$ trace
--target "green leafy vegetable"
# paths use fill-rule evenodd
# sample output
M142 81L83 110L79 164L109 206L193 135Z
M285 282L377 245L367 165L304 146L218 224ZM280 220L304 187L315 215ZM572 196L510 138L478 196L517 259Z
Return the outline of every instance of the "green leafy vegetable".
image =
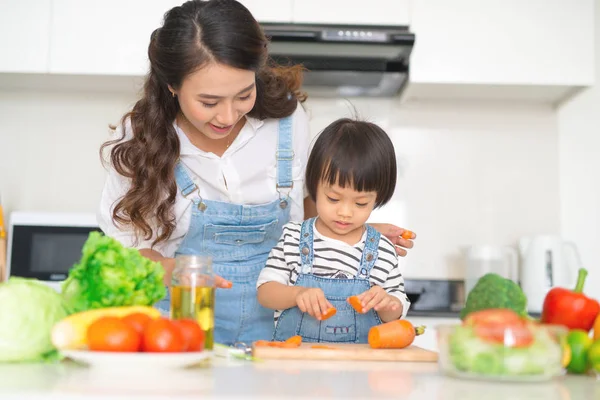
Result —
M449 338L449 356L452 363L457 370L481 375L496 376L505 375L510 376L533 375L554 375L560 373L562 353L560 346L545 329L532 327L534 334L534 342L528 347L511 348L501 344L486 342L477 337L473 328L469 326L457 326Z
M0 284L0 362L52 361L58 359L56 351L51 342L51 330L55 323L67 316L68 312L63 299L54 289L34 279L19 278L13 277L7 282Z
M161 265L140 255L138 250L124 247L116 240L97 232L91 232L82 250L82 258L71 270L67 279L62 286L62 293L68 305L73 312L77 312L92 309L119 306L142 305L150 306L165 297L166 291L163 281L164 271Z
M468 295L465 306L461 311L460 318L464 319L469 313L487 309L504 308L511 309L521 316L527 317L527 300L526 296L518 284L511 280L494 273L488 273L480 278Z

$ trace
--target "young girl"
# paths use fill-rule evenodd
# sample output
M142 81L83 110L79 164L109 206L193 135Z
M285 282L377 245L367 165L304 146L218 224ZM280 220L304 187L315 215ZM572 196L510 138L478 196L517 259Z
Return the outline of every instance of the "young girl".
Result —
M265 307L275 310L275 329L274 340L284 340L294 335L301 335L306 342L349 342L366 343L369 327L405 316L410 304L404 290L404 284L393 243L366 223L373 209L387 203L393 195L396 183L396 159L393 145L386 133L375 124L347 119L340 119L330 125L320 134L308 159L306 178L308 193L315 202L318 216L300 223L291 222L285 225L279 242L271 251L266 265L258 279L258 301ZM358 296L362 310L356 312L348 299L352 296ZM332 317L326 317L332 307L337 311Z
M281 67L268 62L267 40L260 26L246 7L234 0L191 0L165 13L163 25L152 33L148 49L150 66L142 96L123 118L114 140L105 144L109 152L109 172L102 196L98 220L103 231L126 245L138 248L141 254L162 264L165 270L165 283L169 285L177 254L202 254L212 257L214 273L234 283L229 290L216 290L214 342L228 344L271 338L273 331L273 314L257 303L256 281L271 249L277 242L285 223L314 216L314 204L303 193L305 168L310 140L307 116L300 103L304 98L301 92L302 71L300 67ZM412 248L412 241L401 239L402 229L384 224L377 229L403 247ZM168 314L170 301L168 296L156 306ZM219 287L228 287L230 283L220 279ZM399 254L405 254L405 250L397 247Z

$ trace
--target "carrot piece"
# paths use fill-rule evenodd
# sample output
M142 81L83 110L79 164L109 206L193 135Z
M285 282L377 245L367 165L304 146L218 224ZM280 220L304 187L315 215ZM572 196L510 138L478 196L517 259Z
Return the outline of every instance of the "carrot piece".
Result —
M355 311L359 313L363 313L363 307L361 303L361 302L357 296L352 296L347 299L347 300L352 307L353 307Z
M271 347L280 347L280 346L283 342L272 341L268 343L268 346Z
M300 344L285 342L278 342L278 345L275 347L284 348L299 348L300 346Z
M302 342L302 338L300 335L296 335L287 339L284 343L294 345L295 347L299 347Z
M407 239L412 239L413 237L413 232L409 230L404 230L404 231L401 235L402 238Z
M324 345L312 345L311 348L316 349L336 350L340 350L338 348Z
M371 348L380 349L398 349L407 347L413 342L416 336L423 333L425 327L421 326L416 328L408 320L395 320L372 327L369 331L368 338L368 342Z
M270 346L270 342L266 340L257 340L259 341L255 341L254 344L255 347L265 347Z
M331 307L322 315L320 320L326 320L336 314L337 310L335 307Z

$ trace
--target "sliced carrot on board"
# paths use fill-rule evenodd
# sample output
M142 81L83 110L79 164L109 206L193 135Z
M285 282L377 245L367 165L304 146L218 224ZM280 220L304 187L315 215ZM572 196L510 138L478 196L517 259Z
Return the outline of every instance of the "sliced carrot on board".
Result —
M282 348L299 348L300 346L300 344L284 342L279 342L277 347Z
M409 230L404 230L404 231L401 235L402 238L407 239L412 239L413 237L413 232Z
M296 335L287 339L284 343L293 345L296 347L300 346L302 342L302 338L300 335Z
M321 317L320 320L326 320L335 315L337 311L338 310L334 307L330 307Z
M271 342L266 340L257 340L259 341L255 341L254 344L255 347L269 347Z
M347 300L352 307L353 307L355 311L359 313L363 313L363 307L361 303L361 302L357 296L352 296L347 299Z
M421 326L416 328L407 320L395 320L372 327L369 331L368 338L368 342L371 348L380 349L398 349L408 347L414 340L415 336L422 334L425 327Z
M339 350L339 348L323 345L312 345L311 348L313 349L317 349L334 350Z

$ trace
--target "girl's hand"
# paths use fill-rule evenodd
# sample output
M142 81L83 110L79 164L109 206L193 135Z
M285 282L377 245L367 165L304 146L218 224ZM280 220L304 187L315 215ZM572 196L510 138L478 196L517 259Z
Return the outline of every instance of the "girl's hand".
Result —
M328 310L333 307L329 301L326 298L323 291L318 288L301 288L296 296L296 303L300 311L307 313L316 319L320 320L322 315Z
M413 240L416 239L416 234L406 229L395 226L395 225L383 223L373 223L369 225L374 227L377 231L390 240L396 247L396 253L402 257L406 256L407 252L405 249L411 249L414 245Z
M357 296L363 306L363 313L365 313L372 309L373 309L377 312L395 312L401 310L402 305L400 301L397 297L390 295L380 286L374 285L368 290Z

